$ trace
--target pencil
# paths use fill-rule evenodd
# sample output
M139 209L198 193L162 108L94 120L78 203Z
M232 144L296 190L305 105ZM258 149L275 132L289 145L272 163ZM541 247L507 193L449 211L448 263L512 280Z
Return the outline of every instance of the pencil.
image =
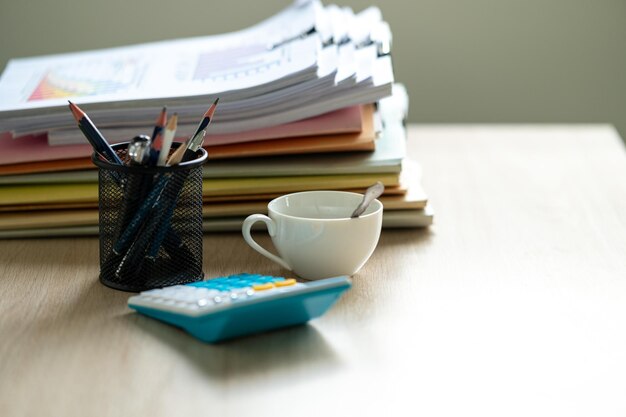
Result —
M162 144L163 138L162 134L167 118L167 108L164 106L156 122L151 138L151 145L153 149L160 150Z
M201 131L205 129L206 129L212 118L216 108L219 101L219 96L205 113L196 131L193 136L194 137Z
M157 164L159 166L165 166L171 147L172 142L174 138L177 127L177 121L178 117L176 112L168 122L163 136L163 140L158 159Z
M205 113L195 133L183 144L178 147L178 148L167 161L167 165L176 165L188 158L189 158L190 153L195 153L202 145L204 136L207 128L212 119L218 104L219 99L218 97ZM184 157L187 153L188 157Z
M68 100L70 109L81 130L96 152L100 154L109 162L115 164L123 165L123 163L116 153L111 147L84 111L83 111L75 104Z

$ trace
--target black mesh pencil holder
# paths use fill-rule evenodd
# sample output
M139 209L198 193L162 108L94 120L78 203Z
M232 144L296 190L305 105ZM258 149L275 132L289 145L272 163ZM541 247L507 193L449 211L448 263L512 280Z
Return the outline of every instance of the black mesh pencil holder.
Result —
M202 229L202 165L207 159L206 151L200 148L195 159L171 167L151 166L127 166L126 143L112 146L125 165L111 164L94 153L92 160L99 169L99 229L100 251L100 280L103 284L116 289L137 292L150 289L202 280L204 276L202 269L203 238ZM174 143L172 151L179 145Z

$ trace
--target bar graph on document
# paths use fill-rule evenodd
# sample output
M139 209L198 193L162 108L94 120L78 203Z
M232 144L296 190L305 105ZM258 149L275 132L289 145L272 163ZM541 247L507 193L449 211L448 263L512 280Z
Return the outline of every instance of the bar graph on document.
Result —
M194 81L208 81L215 82L235 79L249 76L271 70L274 67L280 66L282 61L288 58L288 54L285 49L274 51L269 51L266 44L253 43L255 44L242 45L222 51L210 50L212 51L202 52L198 55L196 67L192 77Z

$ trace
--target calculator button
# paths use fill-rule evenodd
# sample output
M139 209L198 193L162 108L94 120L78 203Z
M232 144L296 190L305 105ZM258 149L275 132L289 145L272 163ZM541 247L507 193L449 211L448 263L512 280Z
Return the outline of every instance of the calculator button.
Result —
M191 295L186 295L184 299L182 300L188 303L194 303L198 300L207 297L199 296L196 294L189 294Z
M251 287L246 287L242 288L238 288L231 291L231 294L236 294L238 300L245 299L254 295L255 294L255 290Z
M172 296L170 298L175 301L186 301L188 296L185 294L181 292L179 292L172 294Z
M212 298L213 303L216 304L226 304L230 302L230 294L228 293L221 293Z
M292 278L291 279L287 279L280 281L273 282L276 287L283 287L292 286L296 284L296 280Z
M211 289L204 288L200 288L195 291L195 295L199 298L205 298L212 297L220 293L219 292L219 291Z
M269 282L267 283L257 284L252 286L252 288L256 291L262 291L269 290L275 288L274 284Z
M201 308L206 308L211 306L214 305L214 302L212 298L202 298L196 302L196 305Z
M262 276L258 274L243 273L241 274L233 275L230 277L236 278L250 280L254 280Z
M254 295L255 291L252 287L246 287L242 288L237 288L231 291L231 299L235 299L240 300L245 299ZM232 297L232 294L236 294L235 298Z
M158 289L154 289L146 291L141 292L140 296L141 295L146 296L152 296L160 294L163 290L159 288Z

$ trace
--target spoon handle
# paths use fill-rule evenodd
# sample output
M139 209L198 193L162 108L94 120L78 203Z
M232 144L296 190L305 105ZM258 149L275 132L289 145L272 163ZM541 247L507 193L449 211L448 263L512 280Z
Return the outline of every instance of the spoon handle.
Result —
M351 216L351 218L355 218L363 214L372 201L380 196L384 191L384 185L379 181L367 189L361 202L354 211Z

